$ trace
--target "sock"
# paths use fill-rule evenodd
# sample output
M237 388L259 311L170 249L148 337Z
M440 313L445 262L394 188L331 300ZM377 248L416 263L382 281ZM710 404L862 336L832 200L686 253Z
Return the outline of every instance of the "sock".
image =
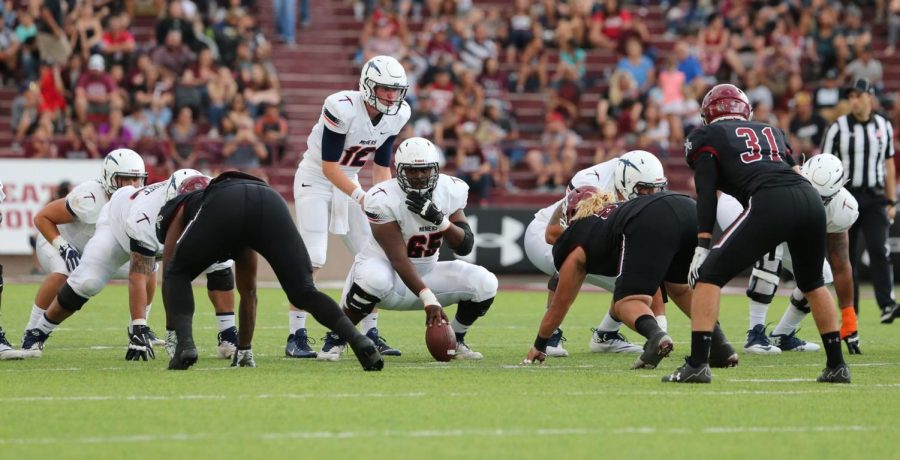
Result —
M456 317L451 322L451 327L454 332L456 336L457 342L463 342L468 329L471 326L462 324Z
M665 315L660 315L655 317L655 319L659 327L662 331L667 332L668 326L668 324L667 319Z
M827 367L834 368L844 363L839 332L835 331L821 335L827 358Z
M134 319L128 327L128 331L129 333L133 333L133 326L147 326L147 321L144 317L143 319Z
M43 316L45 310L42 309L35 304L32 308L29 321L26 327L26 330L32 329L36 328L38 323Z
M235 316L234 312L228 312L226 313L216 313L216 317L218 324L218 329L220 333L235 326Z
M690 361L692 366L697 367L708 363L712 342L712 331L692 331L692 341Z
M612 318L608 310L603 319L599 325L598 324L597 330L607 332L612 332L617 331L622 327L622 323Z
M635 330L644 337L648 339L662 331L653 315L646 314L639 317L635 322Z
M290 334L294 334L298 329L304 329L307 317L307 312L305 311L289 310L289 330Z
M152 304L148 304L145 308L145 320L149 320L150 312L151 312Z
M806 317L807 313L798 309L794 305L790 304L787 308L779 323L774 329L772 333L774 335L784 335L789 334L796 330L803 319Z
M857 327L857 318L855 310L852 306L842 307L841 310L842 316L840 333L841 339L845 338L858 330Z
M36 328L40 330L46 334L50 334L59 324L51 321L47 318L45 314L42 314L36 326Z
M767 311L769 307L769 304L764 303L753 300L749 300L749 331L759 324L765 324Z
M377 327L377 323L378 315L377 313L371 313L363 318L360 323L360 329L363 334L367 333L371 329Z

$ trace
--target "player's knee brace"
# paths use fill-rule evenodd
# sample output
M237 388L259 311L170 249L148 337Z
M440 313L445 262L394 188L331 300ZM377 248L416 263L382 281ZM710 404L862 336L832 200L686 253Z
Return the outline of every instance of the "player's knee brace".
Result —
M456 222L453 224L460 228L464 231L464 239L457 248L453 248L455 254L462 256L469 255L474 247L474 235L469 224L466 222Z
M749 285L746 293L749 298L760 303L770 304L775 294L780 279L781 265L781 261L767 255L755 263L753 268Z
M367 315L372 312L375 307L381 299L376 296L365 292L358 284L353 283L346 295L344 301L344 306L347 308L361 313Z
M210 291L230 291L234 289L235 283L232 268L228 267L223 269L211 272L207 274L207 289Z
M790 302L793 307L800 311L804 313L809 314L811 311L808 300L802 293L799 289L795 289L792 293L790 298Z
M485 315L491 306L494 300L493 297L480 302L468 301L460 301L457 307L456 320L465 325L471 325L478 318Z
M57 295L57 299L61 307L70 311L75 312L81 309L84 304L89 300L77 294L68 283L64 283Z
M556 273L549 279L547 287L549 291L555 292L558 286L559 280L559 275L560 274Z

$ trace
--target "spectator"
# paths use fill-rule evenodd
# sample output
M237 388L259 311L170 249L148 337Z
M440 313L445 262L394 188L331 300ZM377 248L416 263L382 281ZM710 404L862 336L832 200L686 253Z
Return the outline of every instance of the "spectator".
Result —
M145 108L139 106L123 119L123 125L132 135L135 140L139 141L144 138L156 138L156 128L147 116Z
M121 16L115 16L109 19L108 30L103 33L101 47L104 53L111 63L116 64L130 64L131 54L136 50L136 43L134 38L130 32L125 28L127 19Z
M57 158L58 154L58 147L53 143L50 131L47 127L39 127L31 137L28 157L38 159L42 158L49 159Z
M278 39L284 41L291 49L296 48L296 20L297 16L295 10L296 0L273 0L273 8L275 28L275 32Z
M254 129L256 136L264 142L268 151L268 156L274 164L283 157L288 134L288 125L287 121L279 112L278 106L274 105L265 105L262 109L262 115L257 121Z
M399 60L404 58L407 53L407 49L403 42L393 29L392 25L389 23L384 26L375 28L374 36L367 39L363 46L363 60L367 61L376 56L383 55L389 55Z
M484 93L482 88L478 85L472 72L465 70L460 75L460 82L454 89L453 101L450 109L444 113L439 124L435 126L435 139L438 144L442 143L444 134L444 129L448 127L459 128L467 121L473 121L478 119L482 115L484 104Z
M667 118L662 116L659 105L655 102L650 101L645 106L642 118L637 122L636 131L639 135L638 142L642 149L657 153L659 156L664 157L668 156L668 150L671 133Z
M195 55L187 46L182 43L182 35L180 31L174 30L170 30L167 35L165 44L156 48L151 54L151 58L154 63L159 66L162 71L166 72L175 77L181 76L184 72L195 60Z
M515 121L509 114L504 112L501 105L496 102L487 102L485 111L485 115L476 128L475 138L491 166L494 183L504 187L510 192L517 191L510 178L510 170L521 161L524 156L524 152L517 144L519 133Z
M643 49L639 40L635 39L630 39L626 45L626 55L620 59L616 67L617 71L624 71L630 74L636 83L639 90L643 95L653 84L654 76L654 67L653 63L648 57L643 54Z
M237 127L237 132L232 136L227 137L224 143L222 154L227 165L242 170L260 167L260 161L267 159L267 151L264 144L260 141L254 133L251 123L241 122Z
M15 30L17 40L21 45L19 57L21 70L26 80L33 81L38 79L39 75L39 56L37 44L37 27L32 16L24 9L19 11L19 22Z
M616 120L611 118L603 121L600 127L601 138L596 146L594 156L593 163L598 164L620 155L626 151L625 139L618 135L618 124Z
M541 140L541 149L533 149L526 154L525 161L529 168L535 175L537 188L542 191L550 191L554 189L549 185L554 183L557 189L561 189L565 186L567 178L573 173L577 158L576 146L582 141L578 135L566 127L564 118L561 114L553 112L549 114Z
M198 44L191 23L185 16L182 2L177 0L170 0L166 10L167 16L157 22L155 33L157 46L164 46L170 31L177 31L181 33L181 39L186 45L192 49L198 48Z
M272 75L260 64L253 64L251 71L251 81L244 90L244 97L250 111L251 115L256 116L259 112L259 108L260 104L279 105L281 102L281 94L279 90L280 85L277 79Z
M858 5L850 3L844 10L844 20L841 26L849 52L857 56L862 52L865 47L871 46L872 38L871 31L862 21L862 11Z
M790 121L789 126L789 130L791 137L791 145L795 152L811 155L817 153L823 136L828 124L826 120L820 115L814 111L811 94L804 92L799 92L794 98L795 114Z
M27 136L31 135L38 127L39 112L41 101L41 96L39 87L35 82L24 86L20 95L13 101L11 121L16 143L20 144L24 142Z
M549 110L564 113L570 122L576 122L579 118L579 109L582 92L582 82L578 77L576 67L560 61L558 77L547 94L547 98Z
M215 77L211 79L207 86L208 103L207 120L212 127L209 136L215 139L219 137L219 129L221 122L227 111L227 101L233 100L238 92L238 87L231 74L227 68L221 67Z
M825 78L820 82L821 86L815 91L814 102L815 109L827 120L834 120L839 114L839 110L838 106L841 101L841 94L840 83L838 77L838 73L836 69L831 69L825 74Z
M425 88L431 101L430 106L431 113L439 117L449 110L453 102L455 90L455 86L452 80L451 74L448 68L441 67L436 69L433 81L429 84Z
M460 52L460 57L464 65L476 75L482 74L485 61L489 59L496 59L498 56L498 50L496 45L488 36L487 26L483 24L476 24L471 37L465 42Z
M105 71L105 63L102 56L95 54L89 59L88 72L81 75L76 86L75 110L79 123L85 123L90 119L94 121L106 119L112 108L121 108L121 102L118 98L116 82Z
M100 159L100 151L96 141L96 134L92 124L87 124L82 127L69 126L66 131L66 143L60 154L60 158L73 159ZM86 142L82 135L82 131L86 134L85 137L90 141Z
M222 135L232 135L236 134L239 126L248 125L252 129L254 123L251 115L247 108L244 98L239 92L232 100L229 112L222 121Z
M675 44L674 49L675 57L677 61L677 70L684 74L685 83L694 86L697 92L703 92L706 86L705 77L702 66L699 60L696 56L690 53L689 45L687 41L683 40L678 40Z
M62 4L62 0L43 0L40 9L40 19L38 23L38 33L36 39L37 47L42 58L46 58L50 59L54 62L65 62L72 51L64 30L64 18ZM24 39L19 41L24 44Z
M439 22L432 27L432 36L425 48L425 56L432 65L437 65L443 58L450 62L455 61L457 50L453 43L449 40L447 30L447 25Z
M848 54L846 40L836 23L836 12L831 5L825 4L821 8L816 18L817 24L811 40L807 42L807 55L817 67L819 76L834 68L842 69L846 65Z
M461 132L456 154L457 177L465 181L476 194L480 206L486 204L491 185L491 164L485 157L474 136L475 127L474 123L466 123Z
M673 142L676 142L684 138L681 118L685 111L685 96L684 92L686 83L686 76L677 66L677 56L670 56L667 60L667 65L664 69L660 71L658 79L660 89L662 94L661 109L662 114L665 118L670 128Z
M19 42L15 31L9 28L4 21L0 21L0 79L14 78L18 65ZM3 84L2 80L0 80L0 84Z
M508 77L500 68L499 61L495 58L490 58L485 61L482 72L478 79L478 83L484 88L484 94L486 102L495 101L501 103L505 109L511 105L508 94Z
M184 106L179 111L175 121L169 128L169 134L172 144L172 155L171 159L174 163L174 169L193 168L197 158L196 147L197 126L194 122L192 109L188 106Z
M576 46L578 42L571 34L568 28L565 28L566 32L557 35L558 39L559 52L559 61L560 65L567 65L573 67L578 80L584 83L586 72L586 52L582 49Z
M746 72L744 78L744 91L749 99L752 107L757 110L759 106L765 105L770 111L774 105L774 99L771 91L760 79L759 72L752 70Z
M124 117L121 109L112 109L109 114L108 121L100 125L97 131L100 149L106 152L119 148L125 148L130 146L133 136L124 125Z
M715 13L710 15L707 21L706 27L702 29L698 38L699 56L702 66L703 73L710 76L715 77L719 71L722 61L726 60L732 67L736 66L739 61L736 54L728 47L731 44L730 33L724 26L724 20L721 15Z
M879 91L883 86L883 67L881 62L877 59L873 57L873 53L871 45L865 45L859 50L859 54L857 58L849 63L845 71L852 81L862 78L869 80L872 85Z
M537 33L539 27L532 16L530 10L530 4L529 0L515 0L512 14L510 15L508 23L507 52L507 62L515 62L518 53L522 52L533 43L535 38L541 39L539 32Z
M233 9L228 12L225 22L215 29L214 35L216 45L218 49L221 63L227 67L234 68L238 53L238 47L242 40L242 34L238 27L241 20L241 15Z
M91 54L97 54L101 52L101 39L103 35L103 30L100 20L95 14L94 6L89 2L84 2L80 7L76 7L77 18L75 20L73 29L68 38L73 48L73 54L80 54L84 60L87 60Z
M884 52L886 56L892 56L895 52L897 39L900 34L900 0L889 0L888 11L888 31L887 46Z
M39 110L42 114L46 114L53 122L56 126L55 131L63 132L65 125L65 116L66 102L63 94L64 88L59 66L55 65L46 65L42 67L39 85L41 93L41 102Z
M593 46L610 50L615 50L619 45L620 39L632 25L632 14L627 10L622 8L619 0L604 0L602 6L595 6L595 10L593 14L590 35L590 41Z
M519 59L520 63L519 71L516 77L516 89L519 93L523 92L527 89L532 90L536 89L542 93L546 88L548 81L548 73L547 69L548 61L548 54L544 47L543 41L540 37L536 37L528 45L521 54ZM536 80L536 86L532 80L532 79Z

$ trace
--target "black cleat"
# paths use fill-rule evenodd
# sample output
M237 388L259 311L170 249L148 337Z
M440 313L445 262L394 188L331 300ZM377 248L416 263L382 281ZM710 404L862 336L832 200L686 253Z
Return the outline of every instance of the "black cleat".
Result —
M198 353L196 347L191 339L183 339L178 336L178 343L176 347L174 355L170 360L168 367L169 370L187 370L198 361Z
M720 368L737 367L739 360L739 356L731 345L727 342L711 350L709 360L709 367L714 368Z
M671 337L665 331L660 331L646 342L644 346L644 351L632 366L632 369L653 369L657 367L660 361L671 353L674 347Z
M381 371L384 365L384 359L378 351L374 343L371 339L363 335L358 335L348 341L354 353L365 371Z
M673 373L662 378L662 382L679 383L711 383L711 375L710 368L706 363L698 367L691 365L689 358L685 358L685 363Z
M882 324L891 324L896 317L900 314L900 309L897 304L893 304L882 307L882 310L880 320Z
M817 382L824 383L840 383L847 384L851 383L851 376L849 368L846 364L843 363L834 368L830 368L826 367L823 371L821 375L817 378Z

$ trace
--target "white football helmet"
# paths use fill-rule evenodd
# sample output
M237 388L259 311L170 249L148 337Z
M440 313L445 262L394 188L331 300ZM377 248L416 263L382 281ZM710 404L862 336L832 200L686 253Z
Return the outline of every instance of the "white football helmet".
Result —
M401 189L408 194L413 192L425 195L430 194L437 184L440 168L440 156L434 144L426 139L419 137L412 137L401 143L396 152L394 157L398 183ZM431 169L427 178L416 178L412 179L407 176L408 171L415 169Z
M106 192L111 195L119 188L117 178L121 177L140 178L142 187L147 177L144 161L139 154L130 149L124 148L120 148L110 152L103 161L101 181Z
M842 161L832 154L823 153L812 157L803 164L801 168L801 173L813 186L823 199L827 202L842 189L847 180L844 179L844 173Z
M202 172L192 169L187 168L185 169L181 169L174 172L168 181L168 184L166 188L166 201L169 201L177 196L179 188L184 180L193 176L202 175Z
M408 89L408 81L404 68L395 58L388 56L376 56L363 65L359 83L359 90L363 95L365 102L374 107L380 112L387 115L394 115L399 112ZM399 96L397 100L389 104L385 104L376 97L375 89L379 86L399 89Z
M664 189L668 183L661 163L652 153L641 150L633 150L622 155L618 160L615 171L615 189L627 200L639 196L639 188L649 188Z

